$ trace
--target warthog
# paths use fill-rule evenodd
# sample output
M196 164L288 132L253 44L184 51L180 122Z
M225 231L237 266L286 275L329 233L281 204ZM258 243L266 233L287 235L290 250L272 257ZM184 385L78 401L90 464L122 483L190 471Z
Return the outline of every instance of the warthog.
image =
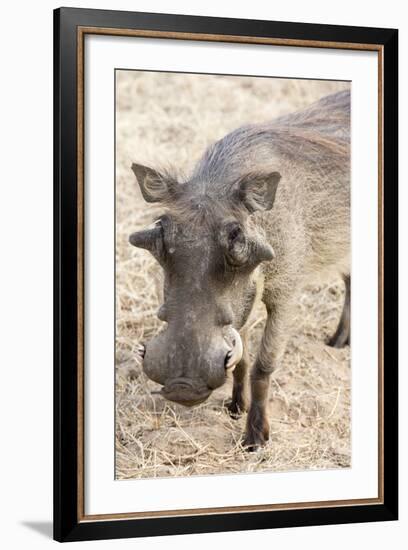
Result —
M342 276L346 287L345 303L338 328L329 343L338 347L349 342L350 320L349 218L350 212L350 93L346 91L325 97L305 110L281 117L267 123L240 127L208 148L187 181L179 181L168 172L162 172L134 163L132 168L145 201L163 203L166 211L151 227L130 235L130 243L152 253L164 270L164 301L157 316L168 323L166 329L139 350L146 376L162 385L161 394L167 399L189 406L200 403L225 382L228 372L233 370L233 390L229 410L235 416L248 409L244 446L251 450L263 445L269 438L267 404L270 376L281 360L290 334L291 316L302 286L323 274ZM267 312L266 324L256 360L248 377L247 321L258 300L264 301Z

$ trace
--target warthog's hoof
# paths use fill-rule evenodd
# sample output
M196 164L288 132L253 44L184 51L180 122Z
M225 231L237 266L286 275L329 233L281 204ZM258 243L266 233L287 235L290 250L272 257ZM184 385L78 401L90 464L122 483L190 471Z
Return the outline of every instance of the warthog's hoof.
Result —
M245 403L241 401L235 399L231 399L226 402L225 403L225 407L228 411L229 415L234 419L238 419L239 418L247 411L247 407Z
M266 435L262 433L247 433L245 437L243 442L243 446L247 452L254 452L259 450L266 445L269 438L269 434Z
M269 439L269 424L264 414L259 410L255 409L251 409L248 415L246 434L243 443L243 445L248 452L253 452L264 446Z
M343 333L338 334L336 333L327 341L327 345L334 348L342 348L349 344L349 335L347 334L341 334Z

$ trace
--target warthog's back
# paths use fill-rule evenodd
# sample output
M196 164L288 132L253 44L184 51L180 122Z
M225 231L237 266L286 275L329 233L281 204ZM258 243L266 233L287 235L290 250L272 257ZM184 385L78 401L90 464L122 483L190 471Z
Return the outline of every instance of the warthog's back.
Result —
M206 193L222 196L236 179L249 172L279 171L282 177L272 211L253 215L254 222L264 229L277 253L277 260L270 264L269 280L274 280L274 285L284 286L287 279L298 274L307 275L328 270L347 274L349 270L350 161L350 91L344 91L326 97L302 111L280 117L268 123L244 126L227 135L208 149L196 167L193 178L205 183Z
M196 167L194 175L204 181L221 184L227 180L234 179L236 172L241 173L248 168L258 170L270 165L277 156L303 163L322 161L334 162L339 158L346 158L349 154L350 130L350 94L348 90L325 97L304 110L283 116L266 123L243 126L232 132L208 148Z
M349 143L350 137L350 92L346 90L325 97L313 104L309 108L278 118L273 123L277 125L286 125L292 128L300 128L316 132L340 143L342 142Z

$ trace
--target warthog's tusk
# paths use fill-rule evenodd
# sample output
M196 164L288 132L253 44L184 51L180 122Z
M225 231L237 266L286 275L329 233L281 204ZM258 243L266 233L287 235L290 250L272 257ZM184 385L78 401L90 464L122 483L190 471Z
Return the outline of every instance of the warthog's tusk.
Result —
M237 330L231 327L230 331L233 335L233 339L232 343L234 348L228 352L227 356L227 360L225 366L225 368L229 370L233 370L237 364L241 359L243 354L243 347L241 338Z
M145 346L143 344L139 344L136 349L136 353L138 357L142 360L144 358L146 350Z

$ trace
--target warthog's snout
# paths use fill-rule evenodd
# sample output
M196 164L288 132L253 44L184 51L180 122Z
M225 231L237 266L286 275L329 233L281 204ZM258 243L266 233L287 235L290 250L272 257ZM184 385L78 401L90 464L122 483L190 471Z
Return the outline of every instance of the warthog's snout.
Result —
M196 405L203 402L209 397L213 390L219 387L225 382L227 373L232 371L241 359L243 351L241 339L238 332L231 327L226 335L221 333L204 340L196 336L187 341L176 340L172 331L167 330L161 333L145 346L141 346L138 352L143 361L143 370L149 378L162 385L161 391L156 392L169 400L188 406Z
M186 406L192 406L200 404L208 398L212 391L206 384L199 380L192 380L188 378L179 378L171 381L163 387L160 393L167 399Z

